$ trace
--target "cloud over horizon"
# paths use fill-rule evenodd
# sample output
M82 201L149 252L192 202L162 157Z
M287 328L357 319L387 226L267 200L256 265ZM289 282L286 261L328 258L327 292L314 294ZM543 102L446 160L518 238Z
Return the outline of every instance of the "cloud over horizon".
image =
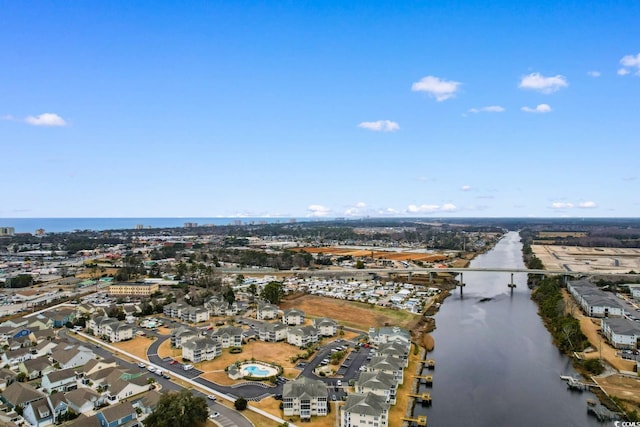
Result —
M357 127L369 130L379 132L391 132L399 130L400 128L398 123L393 121L387 120L377 120L379 121L365 122L360 122Z
M326 217L331 211L330 209L322 205L316 204L312 205L307 206L308 217Z
M568 82L564 76L560 75L549 77L545 77L539 73L532 73L522 77L518 87L522 89L531 89L545 94L549 94L555 92L560 89L568 86Z
M419 81L412 84L411 91L421 92L425 92L436 99L439 102L446 100L454 96L462 83L454 81L449 81L433 76L425 76Z
M594 201L586 201L576 204L569 202L553 202L550 207L552 209L571 209L575 208L586 209L591 209L599 207Z
M453 212L457 210L457 207L453 204L447 203L442 205L428 204L416 205L412 204L407 207L406 212L412 214L422 213L445 212Z
M532 113L548 113L552 111L551 107L547 104L540 104L533 108L526 106L522 107L521 110L525 112Z
M504 112L505 108L501 106L495 105L491 106L487 106L479 108L472 108L467 111L471 113L494 112Z

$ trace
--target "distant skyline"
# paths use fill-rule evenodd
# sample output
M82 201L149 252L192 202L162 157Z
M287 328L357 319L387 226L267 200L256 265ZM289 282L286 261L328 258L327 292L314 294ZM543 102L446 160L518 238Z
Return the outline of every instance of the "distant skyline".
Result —
M535 1L509 2L426 2L400 1L340 2L248 1L28 2L0 1L0 178L3 189L0 201L0 218L95 217L441 217L640 217L640 24L640 1L554 3Z

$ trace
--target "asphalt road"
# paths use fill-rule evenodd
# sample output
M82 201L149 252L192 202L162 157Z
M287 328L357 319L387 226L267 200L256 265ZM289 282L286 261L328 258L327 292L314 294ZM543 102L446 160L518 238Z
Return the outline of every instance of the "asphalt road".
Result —
M220 416L215 419L215 423L224 427L253 427L252 423L239 412L211 400L207 399L207 395L195 389L191 389L192 393L197 396L201 396L205 398L210 409L210 413L219 412ZM120 358L119 356L95 344L92 349L96 354L104 358L116 358L117 364L124 368L136 370L145 369L139 367L136 363L131 363ZM154 378L156 382L160 385L160 391L181 391L183 387L158 375L148 372L145 368L147 378ZM73 340L79 341L65 329L60 329L59 336L65 336ZM150 359L151 362L158 366L167 367L168 363L158 363ZM178 370L176 368L176 373L183 376L190 371ZM154 340L152 346L156 344L154 352L156 352L159 345L158 340ZM155 360L160 360L156 355ZM206 387L209 385L202 384ZM206 383L214 384L209 382Z

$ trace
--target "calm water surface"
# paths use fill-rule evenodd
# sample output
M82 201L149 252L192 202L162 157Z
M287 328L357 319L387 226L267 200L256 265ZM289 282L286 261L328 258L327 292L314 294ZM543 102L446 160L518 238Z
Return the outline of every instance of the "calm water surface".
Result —
M427 389L421 386L421 390L431 391L434 406L426 408L416 405L414 413L428 415L428 427L453 426L597 426L610 424L601 424L586 413L586 399L595 397L590 393L570 392L558 375L574 373L570 360L557 350L537 313L537 307L530 297L530 291L526 285L526 275L522 273L513 274L517 287L511 295L507 285L510 280L510 273L464 272L464 298L457 289L444 303L436 316L435 349L428 356L436 360L433 388ZM472 267L524 268L518 232L510 232L489 252L478 257L471 263ZM486 302L479 302L484 298L492 298Z

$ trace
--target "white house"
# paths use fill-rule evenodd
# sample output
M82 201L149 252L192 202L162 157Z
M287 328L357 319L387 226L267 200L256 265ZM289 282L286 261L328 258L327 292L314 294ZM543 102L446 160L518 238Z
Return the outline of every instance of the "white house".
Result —
M298 379L285 383L283 387L283 408L285 417L299 415L302 421L306 420L310 420L312 416L326 416L328 412L328 392L326 384L323 381L301 376Z
M32 427L42 427L52 425L54 422L54 411L47 398L43 398L36 401L31 402L23 408L23 417Z
M189 307L181 311L181 317L182 321L190 323L198 323L207 321L210 318L209 311L203 307Z
M221 343L210 338L198 338L183 344L182 349L182 358L196 363L207 360L211 360L218 356L222 353L222 347Z
M377 345L397 341L405 344L409 346L411 339L410 333L406 329L395 326L393 327L370 328L369 333L369 337L370 341Z
M284 340L287 338L287 328L284 324L280 323L263 323L258 329L258 335L260 340L268 342L276 342Z
M372 393L382 397L386 403L396 404L397 384L392 375L381 372L362 372L355 383L355 392L363 394Z
M614 347L620 349L634 349L638 348L638 341L640 338L640 326L637 322L623 318L603 318L601 321L601 325L603 334L612 345Z
M65 392L77 388L76 375L73 368L50 372L42 376L42 388L49 393L58 392Z
M292 308L283 310L282 324L283 323L289 326L293 326L302 325L305 319L305 313L301 310L296 309Z
M384 398L372 393L363 394L357 393L348 395L345 405L341 408L340 427L357 427L366 426L389 427L389 404L385 402Z
M584 313L590 317L620 317L624 316L624 310L622 306L611 293L605 292L593 284L583 279L573 281L569 281L567 285L567 289L581 307Z
M257 306L256 315L257 320L267 320L276 319L278 316L278 307L269 303L263 302L259 302Z
M220 328L211 333L211 338L215 341L219 342L222 348L237 347L243 346L242 345L243 332L242 328L230 326Z
M52 354L51 357L53 361L59 363L61 369L73 368L75 367L82 366L90 360L95 358L95 354L89 349L81 345L66 345L60 344Z
M314 325L317 330L319 335L324 336L335 336L337 332L337 322L331 319L327 318L318 318L314 320Z
M292 327L288 328L287 333L287 341L288 343L302 348L314 343L318 342L318 334L317 329L312 326L300 326L296 327Z

